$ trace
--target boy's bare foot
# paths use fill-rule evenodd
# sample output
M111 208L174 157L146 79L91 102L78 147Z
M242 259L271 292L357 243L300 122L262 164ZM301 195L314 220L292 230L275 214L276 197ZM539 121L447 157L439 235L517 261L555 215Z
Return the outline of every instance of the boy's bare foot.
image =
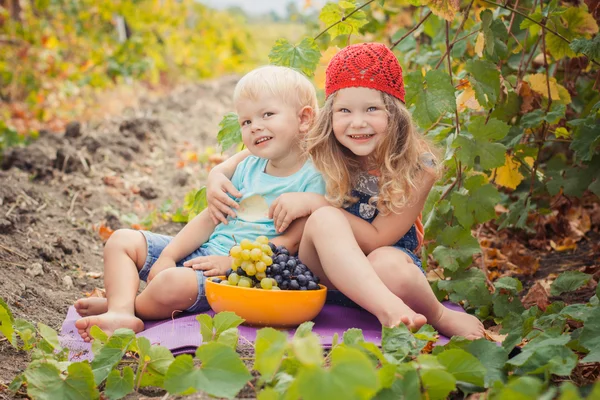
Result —
M81 337L88 343L92 340L90 333L91 326L97 326L110 336L117 328L127 328L132 329L136 334L144 329L144 327L142 320L128 313L107 312L99 315L90 316L77 320L75 324Z
M392 327L402 324L406 325L409 330L413 332L418 331L421 327L427 323L426 317L421 314L416 313L409 307L402 303L400 306L395 309L393 313L383 318L379 318L380 322L385 326Z
M102 314L108 312L108 304L106 298L96 297L91 297L87 298L82 298L77 300L74 304L74 306L79 315L83 317Z
M462 312L454 311L442 306L443 309L437 322L432 321L431 324L438 332L448 337L457 336L461 336L467 339L472 340L478 339L484 337L484 326L475 316Z

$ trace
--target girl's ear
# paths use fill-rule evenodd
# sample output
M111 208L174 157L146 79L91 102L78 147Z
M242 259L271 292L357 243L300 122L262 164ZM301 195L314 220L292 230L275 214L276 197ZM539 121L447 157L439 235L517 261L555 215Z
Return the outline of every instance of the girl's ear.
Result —
M299 130L301 133L305 133L309 130L315 116L314 109L309 106L305 106L300 110L298 114L299 122Z

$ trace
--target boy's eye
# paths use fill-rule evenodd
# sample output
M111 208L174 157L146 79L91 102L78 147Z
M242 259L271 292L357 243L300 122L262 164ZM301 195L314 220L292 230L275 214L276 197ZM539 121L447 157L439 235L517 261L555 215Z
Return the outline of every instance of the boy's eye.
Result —
M265 112L263 115L264 118L269 117L275 114L272 112Z
M241 126L245 126L251 123L251 121L249 120L244 120L241 124Z

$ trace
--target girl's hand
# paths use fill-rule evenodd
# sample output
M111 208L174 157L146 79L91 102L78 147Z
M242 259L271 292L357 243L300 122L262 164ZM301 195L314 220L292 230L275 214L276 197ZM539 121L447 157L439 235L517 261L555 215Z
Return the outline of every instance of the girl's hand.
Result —
M147 283L151 282L157 274L166 269L176 267L176 261L171 258L167 256L163 256L161 255L153 265L148 275L147 279Z
M204 271L204 275L208 277L224 275L231 266L232 262L231 257L227 256L200 256L187 261L182 264L186 267L190 267L195 270L200 270Z
M223 173L216 172L212 171L208 177L206 195L208 206L207 208L212 221L217 225L220 221L224 224L228 224L227 220L227 216L236 217L236 215L232 208L239 208L239 204L232 199L227 195L228 193L237 198L242 196L240 192L235 188L231 182Z
M279 233L284 232L295 219L310 215L311 211L311 207L306 196L303 196L304 193L284 193L277 198L271 205L269 212L269 218L273 218L276 231Z

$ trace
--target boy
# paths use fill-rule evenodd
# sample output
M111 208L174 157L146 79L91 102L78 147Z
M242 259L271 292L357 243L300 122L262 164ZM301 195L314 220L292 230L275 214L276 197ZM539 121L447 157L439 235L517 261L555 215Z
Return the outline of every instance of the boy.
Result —
M243 77L234 90L234 102L239 118L243 142L252 155L239 164L231 181L242 195L236 217L224 223L215 224L206 209L188 223L174 238L145 231L117 230L107 242L104 251L106 298L81 298L74 304L82 318L75 323L83 340L91 341L89 331L95 324L109 335L121 326L138 332L144 329L143 319L163 319L181 311L198 312L209 310L204 291L206 276L224 275L232 263L228 253L231 246L245 238L252 239L260 235L268 236L276 245L283 245L295 252L301 239L303 221L292 225L283 235L277 236L273 220L268 218L269 206L280 195L287 192L312 192L321 194L325 192L324 181L301 149L301 137L311 127L317 107L315 89L308 79L296 71L284 67L268 66L254 70ZM148 280L148 286L136 297L140 280Z

